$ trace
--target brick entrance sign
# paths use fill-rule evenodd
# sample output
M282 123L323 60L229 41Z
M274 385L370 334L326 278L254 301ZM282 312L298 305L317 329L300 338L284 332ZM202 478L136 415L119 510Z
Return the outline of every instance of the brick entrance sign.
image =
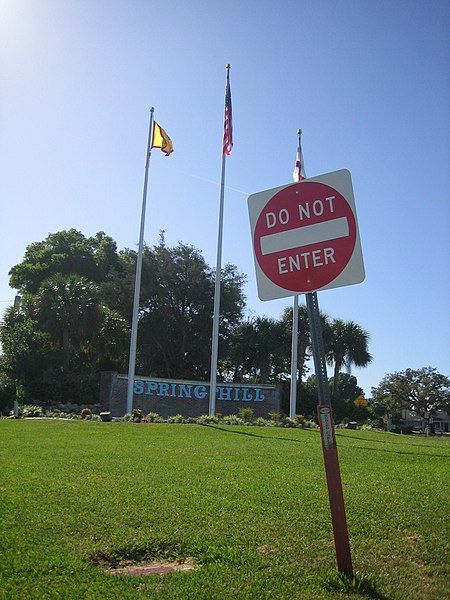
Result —
M190 416L195 417L208 413L209 393L209 383L193 381L152 378L147 377L135 378L134 386L133 408L141 409L144 413L155 412L164 417L180 414L186 417ZM280 412L280 391L275 385L250 385L231 383L217 383L216 404L217 412L225 415L238 413L240 408L249 407L254 411L255 415L267 418L270 412ZM101 376L100 401L102 411L110 411L113 416L122 416L126 413L127 376L112 372L103 372Z

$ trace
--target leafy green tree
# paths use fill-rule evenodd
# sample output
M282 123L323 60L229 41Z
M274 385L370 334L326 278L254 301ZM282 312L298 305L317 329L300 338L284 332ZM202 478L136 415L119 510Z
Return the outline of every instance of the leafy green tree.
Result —
M128 249L118 252L114 241L102 231L89 239L75 229L50 234L45 240L28 246L23 261L10 270L10 282L23 296L21 313L37 336L43 336L54 352L53 362L42 366L40 380L45 389L43 396L60 397L68 386L75 396L88 389L94 390L99 369L126 369L128 354L136 259L136 252ZM138 343L137 371L165 377L208 378L209 373L214 285L214 272L206 263L200 252L191 246L180 244L173 248L167 248L162 235L159 245L144 250ZM244 278L233 265L226 265L222 271L222 283L219 358L224 358L232 331L240 321L245 301L242 292ZM13 320L2 324L4 335L19 335L22 324ZM24 382L27 387L31 377L22 370ZM8 369L7 362L14 359L11 353L2 359ZM78 389L79 381L83 381L83 389Z
M305 305L299 305L298 316L298 361L299 381L302 382L302 378L306 371L306 362L310 356L310 334L307 310ZM285 331L285 335L288 337L292 336L293 311L293 307L287 307L284 311L281 318Z
M215 275L213 270L208 266L200 252L191 246L180 243L171 249L161 242L153 248L145 248L143 259L143 283L141 292L137 363L138 371L162 377L199 378L204 379L209 377ZM221 282L221 294L219 356L223 358L232 331L241 318L245 300L241 290L245 279L233 265L227 265L222 269Z
M68 364L71 352L75 352L81 349L86 349L93 336L97 334L102 318L100 303L97 286L86 279L75 274L65 275L58 273L43 281L35 297L34 308L34 315L42 330L48 333L63 352L65 363Z
M307 360L312 357L309 322L307 309L305 305L299 305L298 334L298 361L299 383L297 387L297 396L296 403L298 407L295 412L302 414L303 406L308 401L309 395L305 400L302 394L309 394L308 390L303 387L303 377L309 370L306 364ZM282 321L286 331L285 335L292 340L293 308L289 307L284 312L282 316ZM320 315L325 347L327 347L327 342L330 336L329 318L326 314L321 312ZM289 362L288 369L290 373L290 354L291 349L289 349L289 359L286 357ZM288 389L286 388L284 395L288 395Z
M290 361L290 339L283 322L268 317L257 317L244 321L238 325L233 334L229 350L230 363L233 371L233 381L249 380L260 383L266 383L275 381L288 372Z
M326 333L327 359L329 363L334 363L334 369L332 391L332 399L336 398L338 376L343 366L351 367L353 365L359 367L367 366L371 362L372 357L368 351L368 344L369 336L368 332L352 321L344 321L340 319L335 319L331 323L329 328Z
M420 369L410 369L386 375L377 387L372 388L372 397L374 404L383 407L387 415L391 417L399 417L403 409L408 409L415 412L424 419L427 413L432 417L438 410L450 411L450 382L449 378L439 373L435 367L424 367Z
M2 355L0 359L0 369L3 373L15 385L15 396L21 399L39 398L42 390L42 377L44 372L58 364L58 354L55 350L49 335L39 329L38 323L26 315L17 311L12 307L7 310L0 329L0 342L2 346Z
M112 310L106 306L101 306L102 318L98 330L89 345L89 354L92 363L96 365L101 370L112 370L125 371L127 367L127 360L129 348L130 336L130 329L127 320L117 310Z
M318 394L316 377L313 373L304 381L299 386L297 398L296 412L312 419L316 419L317 415Z
M369 415L369 411L355 406L355 400L364 393L362 388L358 386L356 377L347 373L339 373L337 377L336 383L332 377L330 380L330 390L335 390L332 400L334 418L337 423L345 418L353 419L359 421L365 420Z
M103 281L111 270L120 268L119 259L114 241L102 232L97 233L94 237L88 238L75 229L71 229L50 234L43 241L34 243L27 247L23 261L10 269L10 285L22 294L36 294L44 281L56 274L60 274L64 276L77 275L95 283Z
M364 393L362 388L358 386L356 377L345 373L339 373L336 385L331 377L329 382L330 390L335 387L335 396L332 400L333 413L335 422L339 422L346 418L351 420L364 421L371 415L371 410L359 408L355 405L355 400ZM316 407L319 401L317 387L316 375L311 375L302 386L298 403L298 412L302 414L316 416Z

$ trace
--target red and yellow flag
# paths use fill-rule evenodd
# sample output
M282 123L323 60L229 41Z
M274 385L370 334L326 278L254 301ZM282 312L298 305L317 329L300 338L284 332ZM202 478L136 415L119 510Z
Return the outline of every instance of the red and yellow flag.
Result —
M162 127L155 121L153 129L153 135L152 139L151 148L160 148L162 152L164 152L167 157L173 152L173 144L171 139Z

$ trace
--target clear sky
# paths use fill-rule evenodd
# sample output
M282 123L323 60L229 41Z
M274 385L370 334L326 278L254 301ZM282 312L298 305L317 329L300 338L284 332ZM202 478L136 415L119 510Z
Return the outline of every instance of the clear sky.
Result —
M158 230L165 229L167 243L187 242L199 248L212 267L215 262L226 62L231 63L235 146L227 164L223 258L247 274L247 314L278 317L291 300L260 302L257 296L246 197L250 193L291 182L299 127L303 129L303 150L308 177L346 167L352 174L366 270L365 283L319 294L320 307L331 316L354 320L371 333L370 350L375 360L368 368L353 371L367 393L388 372L431 365L449 376L450 227L449 176L450 119L449 2L387 1L238 1L36 0L0 0L0 115L0 192L1 208L0 309L13 302L14 292L8 285L8 270L22 259L26 246L56 231L73 227L90 236L101 229L116 240L120 249L137 245L149 107L155 105L155 116L173 139L175 151L169 158L154 150L151 163L145 240L150 245L158 241Z

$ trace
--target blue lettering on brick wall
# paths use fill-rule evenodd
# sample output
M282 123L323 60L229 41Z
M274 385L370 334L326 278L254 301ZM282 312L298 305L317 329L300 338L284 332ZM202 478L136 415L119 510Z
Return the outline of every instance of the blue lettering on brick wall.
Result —
M206 386L201 385L199 386L195 386L193 391L194 395L194 397L198 399L202 399L206 398L207 394L207 390Z
M156 382L152 381L147 381L146 384L146 389L145 394L148 395L152 395L156 392L158 385Z
M134 383L133 390L134 394L139 395L143 394L144 390L144 383L143 381L135 380Z
M182 398L191 398L192 396L192 386L190 385L186 385L180 384L179 387L179 397Z
M169 396L169 384L167 383L161 383L161 381L158 385L158 396Z
M253 395L251 394L250 393L248 388L243 388L243 395L242 400L247 401L252 401L253 399Z
M179 383L135 380L134 385L134 394L141 395L176 398L184 398L188 399L195 398L201 400L207 398L209 393L207 385L177 384ZM261 402L265 401L265 396L260 388L255 388L218 385L216 389L216 396L219 401L230 401Z
M265 400L265 396L262 393L261 389L256 389L255 392L255 401L257 401L261 402Z
M216 395L217 399L222 400L231 400L231 394L232 388L228 387L224 387L218 386L216 389Z

